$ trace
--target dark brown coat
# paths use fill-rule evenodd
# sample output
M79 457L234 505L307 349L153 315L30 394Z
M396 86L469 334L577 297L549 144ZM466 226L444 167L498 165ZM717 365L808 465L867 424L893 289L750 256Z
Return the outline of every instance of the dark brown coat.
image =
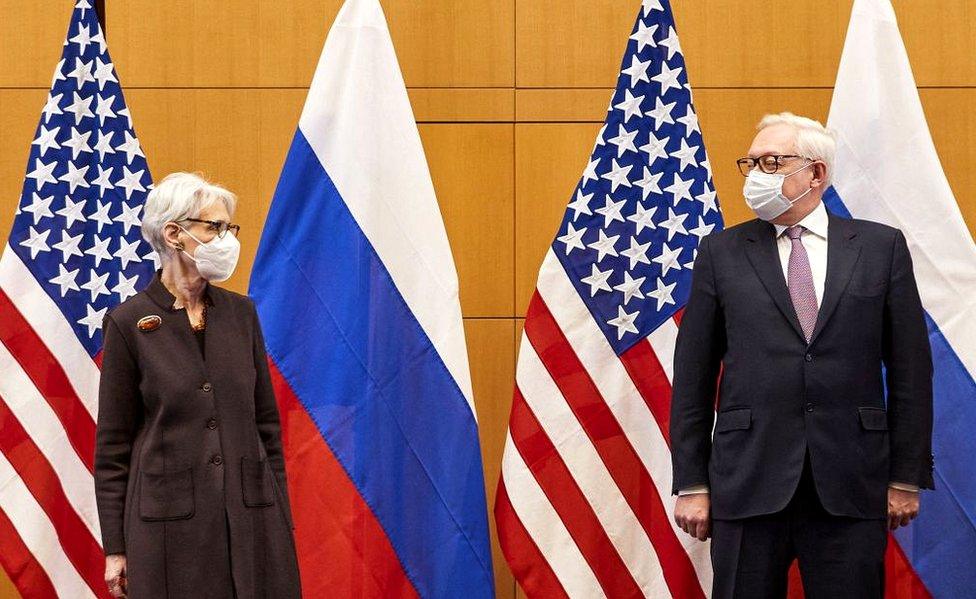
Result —
M173 310L174 297L166 290L157 273L149 287L111 311L103 320L104 348L100 387L95 470L96 496L105 554L126 553L129 597L197 597L282 598L300 597L300 583L293 536L277 407L272 388L262 335L253 303L249 298L209 285L205 353L202 357L185 310ZM153 314L160 318L158 327L139 328L138 321Z

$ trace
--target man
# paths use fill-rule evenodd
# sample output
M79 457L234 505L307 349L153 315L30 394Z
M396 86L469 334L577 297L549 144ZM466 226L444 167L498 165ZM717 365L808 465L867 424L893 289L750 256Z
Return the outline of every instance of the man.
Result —
M676 523L685 531L703 541L710 535L715 597L785 597L789 564L797 557L807 598L882 597L887 531L907 524L919 511L918 488L933 488L931 445L932 411L932 366L925 322L905 238L899 230L869 221L843 219L827 212L822 201L832 170L835 141L819 122L784 113L764 117L747 156L737 162L745 179L744 196L758 218L702 239L696 261L692 289L677 339L671 421ZM716 393L718 404L713 435Z

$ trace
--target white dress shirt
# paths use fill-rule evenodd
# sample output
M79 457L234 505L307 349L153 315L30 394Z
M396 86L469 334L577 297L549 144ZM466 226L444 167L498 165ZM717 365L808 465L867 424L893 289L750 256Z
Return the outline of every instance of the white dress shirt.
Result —
M822 304L826 275L828 247L828 215L824 205L821 201L815 209L796 224L804 227L800 239L808 255L818 307ZM774 225L778 252L782 267L784 278L788 283L788 266L793 242L785 232L788 227L784 225ZM700 493L709 493L708 485L701 484L679 490L679 496ZM917 485L892 481L889 486L897 489L916 492L919 490Z

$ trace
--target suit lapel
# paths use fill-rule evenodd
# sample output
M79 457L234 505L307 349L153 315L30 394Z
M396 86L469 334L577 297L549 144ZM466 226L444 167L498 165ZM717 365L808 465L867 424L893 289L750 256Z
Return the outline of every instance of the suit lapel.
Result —
M787 288L782 266L776 245L775 230L772 224L757 219L746 235L746 251L748 259L759 277L763 285L783 315L792 326L801 339L805 339Z
M856 232L851 225L851 221L828 213L828 244L827 267L822 301L814 331L811 337L810 345L814 342L832 315L843 293L850 281L861 250L860 244L856 240Z

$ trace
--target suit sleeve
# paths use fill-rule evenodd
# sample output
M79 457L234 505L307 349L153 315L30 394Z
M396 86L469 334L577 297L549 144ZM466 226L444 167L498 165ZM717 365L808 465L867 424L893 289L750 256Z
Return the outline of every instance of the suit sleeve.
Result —
M893 243L890 276L884 312L883 359L886 368L887 406L890 435L890 481L913 484L929 489L934 488L932 473L932 381L933 367L926 323L913 271L912 261L904 235L898 230Z
M253 302L249 302L251 309L254 338L253 356L256 373L255 396L255 412L257 429L266 452L268 461L274 473L277 485L284 500L284 509L290 525L294 527L288 495L287 477L283 452L279 411L271 380L267 354L262 331Z
M695 262L690 295L678 333L674 361L673 389L670 419L670 434L672 445L673 479L673 493L698 485L709 485L708 464L711 447L711 435L714 418L714 405L721 360L725 352L726 341L724 320L716 289L709 238L705 236L699 246L699 251Z
M140 377L137 364L120 329L111 316L106 316L103 321L104 340L98 399L98 408L94 472L95 490L104 554L125 553L124 532L124 517L132 444L142 420L142 403L139 388Z

